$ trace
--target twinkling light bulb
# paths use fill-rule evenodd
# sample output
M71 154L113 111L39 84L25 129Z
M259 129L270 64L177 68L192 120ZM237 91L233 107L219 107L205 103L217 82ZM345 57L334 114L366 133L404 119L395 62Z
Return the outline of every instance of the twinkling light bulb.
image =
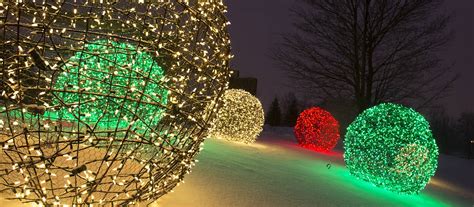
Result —
M429 124L423 116L412 109L396 104L385 103L368 109L358 116L354 122L349 125L344 142L344 146L345 150L344 157L346 164L352 175L394 192L406 194L415 194L420 192L426 185L437 169L438 148L431 132Z
M339 130L339 123L329 112L322 109L318 107L313 107L303 111L299 116L295 125L294 130L295 136L299 144L304 147L313 150L320 152L327 152L332 150L336 145L340 137Z
M67 1L4 1L0 6L1 49L0 96L0 191L6 192L5 196L25 202L35 202L47 206L98 206L128 206L139 203L143 205L149 204L173 189L190 170L206 134L208 123L216 110L206 110L207 106L216 104L227 88L230 72L228 65L231 58L229 35L227 31L228 22L225 16L226 7L221 0L207 1L194 0L184 1L175 0L140 3L136 1Z
M251 143L256 141L256 139L263 129L264 119L264 114L262 106L258 98L243 90L237 89L231 89L226 91L222 99L222 107L218 112L212 124L210 131L210 137L226 139L227 140L246 143Z

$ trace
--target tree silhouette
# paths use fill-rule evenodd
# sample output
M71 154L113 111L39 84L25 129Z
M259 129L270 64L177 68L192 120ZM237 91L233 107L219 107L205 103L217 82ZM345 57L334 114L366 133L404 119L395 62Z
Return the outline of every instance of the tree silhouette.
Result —
M473 152L471 150L472 141L474 140L474 113L472 112L465 112L463 113L462 113L458 121L458 126L462 137L461 138L463 146L463 151L467 152L469 158L471 157Z
M446 29L451 17L442 12L438 11L442 6L443 0L344 0L340 1L328 0L299 0L292 12L295 18L293 33L284 35L282 43L275 50L274 57L293 80L295 87L322 100L328 97L341 97L353 99L360 111L383 102L395 102L408 103L418 108L424 107L443 96L456 77L451 74L451 69L443 64L437 53L450 39L452 33Z
M298 101L294 95L290 95L287 101L286 110L286 111L284 115L283 125L291 127L295 126L296 122L297 119L299 115L298 102Z
M267 114L266 121L270 126L279 126L281 123L281 111L279 103L278 98L275 97L273 101Z
M438 110L434 111L430 114L430 123L432 131L437 143L440 152L447 154L452 153L456 148L457 143L459 139L460 134L457 129L456 122L450 117L446 113L443 108L442 110Z

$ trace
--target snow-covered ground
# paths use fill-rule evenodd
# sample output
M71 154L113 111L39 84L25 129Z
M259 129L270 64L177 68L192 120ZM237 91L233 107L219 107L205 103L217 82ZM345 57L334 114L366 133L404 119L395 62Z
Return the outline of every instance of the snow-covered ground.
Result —
M257 142L252 145L246 145L211 139L206 140L204 149L198 158L199 162L190 175L185 178L185 183L176 188L174 192L163 197L159 202L159 207L192 206L197 207L230 206L266 206L270 207L317 206L470 206L474 206L474 161L447 156L440 156L438 171L430 183L420 195L413 196L401 195L375 187L368 183L356 179L350 175L344 164L341 151L328 154L321 154L298 147L290 128L267 128Z
M162 207L243 207L256 206L260 207L327 206L463 206L474 207L474 161L441 155L439 161L439 165L436 175L420 195L410 196L397 194L375 187L368 183L356 179L350 175L344 164L341 151L327 154L318 153L298 147L289 128L266 128L256 144L249 145L234 143L221 140L209 139L205 142L204 149L198 157L199 161L191 174L186 177L184 182L172 192L161 198L155 206ZM0 199L0 207L18 206L16 202L8 202Z

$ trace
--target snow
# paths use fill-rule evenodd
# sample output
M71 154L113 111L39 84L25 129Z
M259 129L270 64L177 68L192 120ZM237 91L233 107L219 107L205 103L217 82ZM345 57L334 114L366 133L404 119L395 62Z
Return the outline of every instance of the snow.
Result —
M299 147L294 139L291 128L267 128L256 144L246 145L211 139L206 140L204 151L197 157L200 161L182 185L176 188L174 192L163 197L159 202L159 207L184 206L206 207L221 206L314 206L472 206L474 202L474 160L461 159L442 155L439 160L440 164L437 174L423 192L419 195L412 196L396 194L373 186L363 181L358 180L351 176L345 167L341 151L327 154L316 153Z
M263 207L312 206L467 206L472 207L474 203L474 160L463 159L450 156L440 155L439 166L436 174L422 193L413 196L401 195L384 190L350 176L348 170L345 168L341 149L331 153L323 154L307 150L297 146L290 128L266 128L256 143L248 145L213 139L206 140L203 150L198 157L199 161L191 174L185 176L185 182L175 188L173 192L164 196L153 206L160 207L209 207L236 206L240 207L255 206ZM0 207L18 206L18 202L0 200Z

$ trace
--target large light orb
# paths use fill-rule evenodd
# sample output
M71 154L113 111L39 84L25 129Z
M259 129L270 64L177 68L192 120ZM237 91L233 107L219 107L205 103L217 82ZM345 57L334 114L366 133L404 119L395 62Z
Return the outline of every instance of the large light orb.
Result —
M190 170L208 130L209 123L215 110L206 110L208 106L219 106L217 102L224 92L230 78L229 61L231 57L230 44L225 15L226 8L221 1L158 1L143 3L136 1L72 1L8 1L0 4L0 10L2 15L0 39L1 76L0 91L0 189L7 198L39 203L45 206L61 205L78 206L127 206L139 203L143 205L149 204L173 189Z
M43 117L50 120L75 121L80 120L85 124L95 124L102 129L127 128L133 121L133 126L142 130L146 130L146 125L156 126L160 120L168 100L168 91L159 83L164 77L163 70L148 52L144 51L128 43L122 43L106 40L98 40L85 45L83 50L74 54L57 78L52 90L61 91L52 101L53 105L63 104L73 106L47 111ZM77 93L82 87L86 93ZM134 116L140 116L141 119L133 120ZM82 99L81 107L73 107L79 104ZM77 118L76 114L84 114Z
M348 128L344 142L344 146L345 150L344 157L346 164L352 175L372 183L380 187L396 192L406 194L415 194L420 192L426 185L435 173L437 166L438 148L431 132L429 124L423 116L412 109L396 104L386 103L368 109L358 116L356 119Z
M210 130L210 137L226 139L227 140L245 143L254 143L263 129L264 119L264 112L260 101L254 96L244 90L236 89L231 89L226 91L221 101L223 106L218 112Z
M329 152L336 146L338 141L340 137L339 130L339 124L337 120L333 117L331 113L321 108L317 107L313 107L303 111L299 116L296 123L294 130L295 137L296 137L299 144L303 147L319 152Z

